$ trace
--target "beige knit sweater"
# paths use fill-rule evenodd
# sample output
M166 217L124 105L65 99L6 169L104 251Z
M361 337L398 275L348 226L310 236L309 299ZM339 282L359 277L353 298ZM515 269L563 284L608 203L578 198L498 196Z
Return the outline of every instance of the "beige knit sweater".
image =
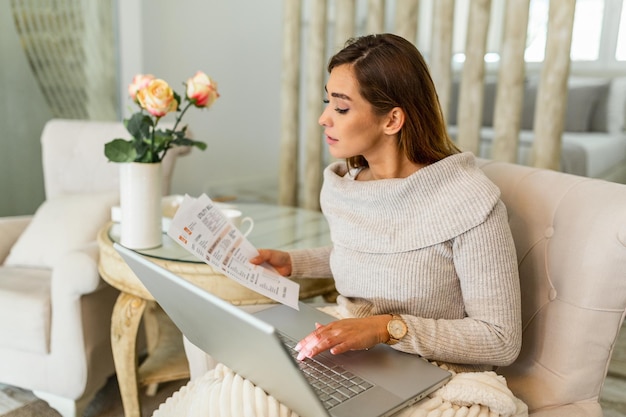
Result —
M292 251L293 277L334 277L339 295L337 302L353 316L358 317L387 313L401 313L410 331L394 348L423 356L427 359L470 366L456 366L456 370L485 370L491 367L510 364L518 355L521 344L521 316L519 281L515 250L507 218L506 208L499 198L499 189L477 168L473 154L462 152L419 170L407 178L356 182L347 170L345 162L336 162L325 170L321 201L322 209L329 223L333 247Z

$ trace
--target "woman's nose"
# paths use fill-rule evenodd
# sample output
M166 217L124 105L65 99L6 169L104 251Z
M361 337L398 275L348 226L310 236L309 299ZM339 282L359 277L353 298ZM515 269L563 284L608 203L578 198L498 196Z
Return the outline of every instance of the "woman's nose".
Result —
M328 107L325 107L318 120L318 124L325 127L328 126L328 117L326 116L326 112Z

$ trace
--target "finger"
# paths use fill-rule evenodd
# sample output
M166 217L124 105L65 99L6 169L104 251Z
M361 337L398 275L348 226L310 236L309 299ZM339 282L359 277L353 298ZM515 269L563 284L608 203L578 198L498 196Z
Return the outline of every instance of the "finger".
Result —
M309 338L311 337L312 333L299 341L294 348L296 351L300 351L306 346L307 346Z
M339 333L335 330L334 330L332 325L325 326L317 323L316 330L302 340L299 344L300 349L299 352L299 357L313 357L336 346L336 345L344 342ZM344 351L350 349L345 347Z
M250 259L250 262L257 265L261 264L266 261L270 258L270 253L268 250L262 249L258 249L258 255Z
M321 344L321 340L319 336L319 330L315 330L300 341L298 343L294 349L299 352L297 358L298 360L302 360L307 357L311 357L315 355L315 348Z
M356 347L350 343L344 342L343 343L339 343L334 346L330 349L330 353L334 355L336 355L355 350L361 350L361 348Z

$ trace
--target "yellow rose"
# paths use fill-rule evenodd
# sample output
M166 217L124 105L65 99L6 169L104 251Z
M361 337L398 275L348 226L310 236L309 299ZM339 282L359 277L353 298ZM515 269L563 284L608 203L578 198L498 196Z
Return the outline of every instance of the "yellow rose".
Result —
M176 111L178 107L178 103L171 88L164 80L158 79L154 79L144 88L137 92L137 99L141 107L154 116L161 117L170 112Z
M146 87L151 81L155 79L154 75L148 74L136 74L131 83L128 87L129 94L133 101L136 101L136 96L138 91Z
M199 108L209 108L219 96L217 89L217 85L211 78L199 70L193 77L188 79L187 84L186 94L189 101Z

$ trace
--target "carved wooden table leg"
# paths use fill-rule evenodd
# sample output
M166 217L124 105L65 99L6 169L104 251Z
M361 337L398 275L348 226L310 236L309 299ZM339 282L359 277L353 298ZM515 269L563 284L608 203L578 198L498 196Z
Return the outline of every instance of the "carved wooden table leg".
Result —
M121 291L113 310L111 328L112 348L118 382L124 410L125 417L141 417L141 410L138 391L137 362L136 344L138 329L146 304L146 300Z
M149 358L156 350L159 342L160 336L159 321L157 315L157 309L159 309L158 305L153 301L150 301L147 305L143 317L144 325L146 332L146 340L148 356ZM158 389L158 383L150 383L146 389L146 395L150 396L154 396ZM139 377L141 380L141 372L139 372Z

